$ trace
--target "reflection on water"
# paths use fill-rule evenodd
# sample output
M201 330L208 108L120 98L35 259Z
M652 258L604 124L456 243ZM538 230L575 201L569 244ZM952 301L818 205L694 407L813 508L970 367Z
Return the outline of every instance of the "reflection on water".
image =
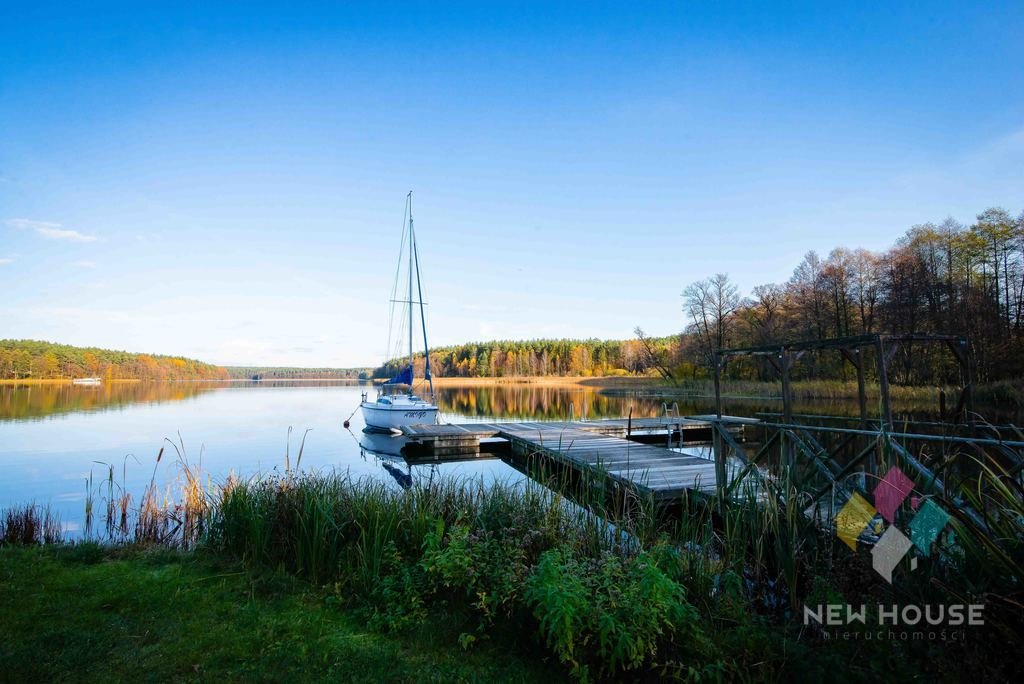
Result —
M545 386L528 384L501 384L486 387L473 386L440 388L435 396L444 420L489 419L551 420L620 418L632 412L637 417L660 415L668 408L676 407L682 416L714 413L713 397L673 396L650 390L597 390L593 387L576 385ZM123 410L135 404L162 404L194 400L205 394L222 390L308 389L319 388L361 387L364 392L369 386L351 381L321 380L294 382L276 380L254 383L247 381L226 381L166 383L148 382L116 382L93 386L64 384L46 385L0 385L0 422L43 419L69 413ZM731 415L781 417L781 401L773 398L727 398L723 399L723 412ZM796 399L793 413L853 417L860 415L857 400L806 400ZM893 401L895 420L940 420L939 407L927 401L900 402ZM978 410L990 423L1019 422L1020 414L999 406L983 406ZM873 417L880 414L882 408L869 401L869 414Z
M40 419L58 414L81 411L116 410L132 404L175 401L180 401L191 398L215 388L214 383L163 383L141 382L112 382L94 386L63 384L25 385L0 385L0 421L13 420Z
M492 387L446 387L437 392L437 401L442 412L472 417L489 418L507 418L541 420L566 420L570 417L596 419L621 417L626 415L632 406L635 416L652 416L660 411L661 401L651 397L641 398L630 396L606 396L588 387L570 386L497 385Z
M300 467L307 471L335 470L357 477L372 477L397 487L407 486L411 479L451 476L519 481L523 475L500 460L480 459L409 467L400 458L401 443L388 435L364 435L361 414L354 412L350 433L341 422L357 408L366 385L329 381L295 383L274 381L259 383L116 383L90 387L68 385L0 386L0 508L33 501L52 505L67 525L81 524L89 478L94 476L93 494L112 463L125 490L138 495L153 477L156 455L169 436L177 443L180 432L193 465L201 461L202 481L216 485L233 473L242 477L283 471L288 427L295 427L291 453L294 462L299 436L310 427ZM595 419L626 416L632 407L635 417L661 414L664 398L636 393L602 394L587 386L500 385L492 387L444 387L437 394L446 421L498 420L563 420L571 417ZM725 413L748 416L782 409L779 402L770 400L726 401ZM797 404L796 411L855 416L857 402ZM712 413L712 398L676 399L682 416ZM157 483L173 485L179 474L173 459L165 457L156 470ZM913 412L934 420L937 407L917 407Z
M205 393L227 388L262 387L325 387L343 384L352 385L352 381L318 380L295 382L277 380L254 383L247 381L158 382L136 381L122 381L106 382L99 385L74 385L69 383L29 385L0 385L0 421L13 420L39 419L70 412L118 410L134 404L176 402L194 398Z
M361 431L357 437L361 449L366 453L375 457L385 459L402 458L402 450L407 442L406 438L388 433Z
M375 432L364 432L357 437L363 459L369 457L375 459L386 473L403 489L408 489L412 486L414 479L412 467L403 459L402 452L407 440L403 437ZM435 468L431 467L428 473L433 474Z
M91 386L65 384L47 385L0 385L0 421L39 419L61 414L89 411L119 410L134 404L156 404L193 399L207 393L225 389L307 388L349 385L353 383L320 380L299 383L280 381L167 383L145 382L117 382ZM447 387L438 390L436 399L443 413L466 418L508 418L542 420L565 420L571 417L596 419L626 416L632 406L636 416L655 415L661 411L662 401L653 397L606 396L589 387L571 386L498 385L493 387Z

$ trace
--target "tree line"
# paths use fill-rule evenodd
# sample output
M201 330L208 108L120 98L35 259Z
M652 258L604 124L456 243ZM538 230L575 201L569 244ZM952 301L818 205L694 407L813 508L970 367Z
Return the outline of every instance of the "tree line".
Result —
M603 340L541 339L520 341L504 340L471 343L430 349L431 372L438 377L587 376L606 376L655 373L659 356L665 359L679 342L675 337L648 338L642 335L634 340ZM384 378L393 376L408 363L406 358L398 358L390 361L374 370L373 377ZM416 372L421 375L423 370L423 354L415 356Z
M787 282L757 286L744 298L725 273L689 284L682 293L687 326L676 353L677 362L689 362L697 375L711 367L714 350L723 348L766 345L780 342L878 333L891 334L920 333L965 335L970 340L978 380L989 381L1024 376L1024 212L1015 217L1003 208L988 208L977 215L973 224L964 225L952 218L913 226L889 249L881 252L837 247L824 258L813 251L807 253ZM938 346L917 345L912 354L905 350L893 365L897 381L909 382L947 382L958 369L947 351ZM809 363L815 374L843 379L849 370L835 353L831 358L816 358ZM732 373L765 380L771 369L753 362L738 363Z
M53 379L87 377L98 377L108 380L119 379L172 380L223 379L228 377L227 371L221 367L182 357L133 353L89 347L85 348L42 341L3 339L0 343L0 379Z
M279 367L251 366L229 366L225 368L230 378L235 379L267 380L274 379L368 379L370 375L370 369L362 368L327 368Z

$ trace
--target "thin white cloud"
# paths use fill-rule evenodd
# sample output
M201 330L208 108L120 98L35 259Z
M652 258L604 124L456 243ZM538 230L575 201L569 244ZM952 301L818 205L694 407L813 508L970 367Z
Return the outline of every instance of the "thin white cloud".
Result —
M994 148L999 151L1006 152L1019 152L1024 151L1024 126L996 141Z
M0 265L6 265L12 263L14 260L10 258L0 258Z
M19 218L5 220L5 223L8 227L21 230L34 230L40 227L59 227L60 224L48 222Z
M949 207L958 206L979 208L1013 201L1005 199L1019 196L1019 189L1024 181L1024 125L977 146L957 158L950 159L945 163L910 169L892 178L892 185L902 197L915 195L917 204L932 204ZM970 213L965 212L963 217L970 218Z
M45 238L49 239L64 240L76 242L92 242L97 240L95 236L83 234L75 230L68 230L57 228L39 228L36 232Z
M1007 163L1018 164L1024 154L1024 126L1021 126L999 137L979 146L964 157L964 162L969 165L986 167L992 164Z
M96 262L87 260L74 261L74 265L79 267L84 268L92 269L97 268Z
M66 229L59 223L20 218L6 220L4 224L11 228L19 230L29 230L46 239L70 241L75 242L93 242L97 240L96 236L82 233L76 230Z

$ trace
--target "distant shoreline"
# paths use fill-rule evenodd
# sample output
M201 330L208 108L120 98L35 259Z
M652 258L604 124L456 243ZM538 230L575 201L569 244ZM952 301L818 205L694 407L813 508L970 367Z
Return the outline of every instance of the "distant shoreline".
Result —
M200 378L170 379L148 378L124 378L102 379L100 384L136 383L141 382L176 383L249 383L258 382L273 383L332 382L351 384L357 384L361 382L369 382L348 378L330 378L311 377L309 378L264 378L258 381L244 378ZM73 378L48 378L44 379L36 378L11 379L0 379L0 385L17 385L32 386L55 385L73 385Z
M60 385L64 384L71 385L74 379L70 378L32 378L12 379L8 378L6 379L0 379L0 385L31 385L35 386L42 385ZM142 379L134 378L115 378L108 381L111 383L129 383L142 382ZM101 384L107 383L107 379L103 379Z

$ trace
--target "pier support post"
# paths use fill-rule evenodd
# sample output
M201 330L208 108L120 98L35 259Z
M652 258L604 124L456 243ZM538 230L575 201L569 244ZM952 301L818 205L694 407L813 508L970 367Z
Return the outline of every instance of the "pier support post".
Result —
M869 426L866 391L866 385L863 358L860 347L844 348L840 350L844 358L855 367L857 374L859 407L861 422L861 429L868 430ZM875 456L873 452L865 461L865 471L870 474L876 474Z
M780 349L779 356L781 380L782 378L783 422L787 425L792 425L792 394L790 380L790 356L784 344ZM795 462L792 441L783 432L781 436L784 463L788 476L794 475L790 472Z
M715 396L715 408L716 418L712 431L712 445L715 462L716 482L720 512L723 513L726 505L725 496L727 489L724 444L719 433L722 428L721 371L723 358L719 351L715 351L713 359L713 372ZM682 429L680 425L680 443L682 443Z
M974 403L974 378L975 372L973 356L970 351L969 341L963 338L953 341L949 341L948 346L957 360L961 371L962 385L961 395L958 401L956 409L957 418L964 413L965 422L971 425L973 434L976 421Z
M876 338L875 344L878 357L879 380L882 408L882 418L886 431L893 431L893 421L890 400L890 391L888 375L889 357L884 340L881 335Z
M715 405L716 415L720 420L722 416L721 389L721 379L720 379L722 359L720 352L716 351L713 358L714 368L714 375Z

